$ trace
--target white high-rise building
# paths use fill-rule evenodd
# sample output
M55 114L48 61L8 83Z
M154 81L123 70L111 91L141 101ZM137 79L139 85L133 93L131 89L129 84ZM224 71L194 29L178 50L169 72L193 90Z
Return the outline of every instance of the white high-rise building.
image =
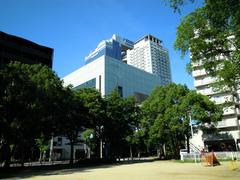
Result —
M203 139L204 144L211 147L210 150L212 149L216 151L225 151L240 148L240 127L239 125L240 123L237 117L238 116L240 115L235 106L229 106L231 107L227 107L223 108L223 116L222 121L218 122L217 127L219 131L218 135L208 136L200 135ZM223 104L224 102L228 102L233 100L233 96L230 94L226 92L219 92L214 91L211 85L216 81L216 78L212 77L209 75L207 73L202 67L201 63L196 63L192 66L194 66L192 74L194 78L194 85L198 93L208 96L211 100L217 104Z
M171 82L171 74L168 50L163 47L161 43L162 43L162 41L155 37L151 35L147 35L136 42L135 43L133 49L131 49L127 50L127 63L133 66L160 77L162 84L167 84Z
M101 41L95 50L90 52L90 54L85 58L86 64L82 67L63 78L65 85L71 84L76 89L84 87L93 87L99 90L103 96L104 96L110 93L115 89L117 89L123 97L134 96L139 102L145 99L151 92L156 86L161 86L171 82L170 67L168 67L169 63L169 59L167 57L167 69L162 70L162 74L166 74L168 75L166 80L162 79L161 72L159 72L159 77L157 74L138 67L128 63L128 53L132 52L128 50L133 50L134 52L135 47L139 42L135 43L131 41L114 34L111 39L107 40ZM147 50L151 52L153 48L151 42L151 46L147 47ZM160 64L160 57L158 60L158 64ZM142 57L142 61L146 60ZM160 40L158 40L159 44L160 47Z
M91 51L89 55L85 59L87 64L63 78L65 84L67 85L72 84L75 89L86 87L93 87L99 90L103 96L108 94L115 89L118 89L123 97L133 96L138 97L142 100L148 96L154 87L165 85L171 82L171 75L168 51L162 47L160 40L152 36L148 35L141 39L135 43L134 42L114 34L111 39L101 41L95 50ZM151 64L149 69L139 66L140 63L145 64ZM143 48L146 55L142 54L142 48Z

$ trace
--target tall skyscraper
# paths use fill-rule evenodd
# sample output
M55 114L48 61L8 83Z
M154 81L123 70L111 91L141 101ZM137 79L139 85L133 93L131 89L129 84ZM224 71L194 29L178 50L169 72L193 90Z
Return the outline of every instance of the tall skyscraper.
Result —
M164 85L171 82L171 78L169 61L167 53L160 44L160 40L156 39L151 39L150 45L146 47L146 51L150 51L151 61L151 65L154 64L154 71L150 72L143 68L139 68L139 67L129 63L130 62L128 58L129 57L128 53L134 52L134 55L140 56L140 52L135 51L139 45L140 42L135 43L129 40L114 34L111 39L100 42L96 49L93 51L85 58L86 64L82 67L63 78L65 84L67 85L72 84L75 89L83 87L93 87L97 89L104 95L108 94L115 89L117 89L123 97L134 96L139 102L143 100L150 94L154 87ZM141 57L138 61L147 61L146 57ZM165 52L166 57L160 56ZM163 49L160 53L161 48Z
M135 43L133 49L131 49L127 50L127 63L133 66L160 77L162 84L167 84L171 82L171 74L168 50L162 46L162 41L155 37L151 35L146 35Z

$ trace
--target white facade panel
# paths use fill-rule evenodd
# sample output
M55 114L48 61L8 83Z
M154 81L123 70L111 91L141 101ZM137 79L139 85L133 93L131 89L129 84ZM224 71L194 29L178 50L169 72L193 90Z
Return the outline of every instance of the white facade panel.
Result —
M169 58L168 51L158 42L161 40L158 40L152 36L145 36L144 38L136 43L135 44L133 49L127 51L127 63L138 68L153 74L160 77L163 83L167 84L171 82L171 72Z
M236 117L226 117L221 120L223 121L218 122L217 127L220 128L224 128L228 127L237 126L237 124Z
M196 69L198 70L194 70L192 73L193 77L204 76L208 74L206 72L205 69Z
M123 97L133 96L135 92L140 93L147 95L149 95L153 89L157 86L163 85L160 79L160 78L156 76L139 69L122 62L109 57L106 57L105 64L105 82L106 82L105 86L106 94L109 94L112 90L118 86L122 87L123 89Z
M70 84L75 88L81 85L94 78L96 78L96 89L99 89L99 76L101 76L101 93L103 96L110 93L119 86L122 87L123 97L126 97L134 95L134 93L141 93L147 95L149 95L153 89L157 86L163 85L163 83L159 77L129 65L119 60L106 56L102 56L94 61L82 67L74 72L63 78L65 87Z
M104 74L105 68L104 61L105 57L103 56L101 56L101 57L90 63L82 67L75 71L63 78L64 84L65 86L70 85L71 85L74 87L76 87L92 79L96 78L96 84L95 88L99 90L99 76L101 76L101 85L103 84L104 86L105 82L105 72ZM104 96L105 94L105 89L103 88L101 88L101 92Z

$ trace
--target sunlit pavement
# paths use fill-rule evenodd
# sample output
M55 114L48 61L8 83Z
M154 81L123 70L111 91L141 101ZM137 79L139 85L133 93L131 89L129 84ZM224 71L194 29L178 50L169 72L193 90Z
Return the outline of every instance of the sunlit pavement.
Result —
M96 167L86 168L80 168L49 171L34 173L29 172L24 174L20 174L15 178L26 179L62 179L66 180L69 179L94 180L98 179L107 180L124 180L128 179L131 180L135 179L139 180L143 180L170 179L177 179L205 180L222 180L220 179L229 180L240 180L240 169L233 171L230 166L230 162L223 162L220 166L210 167L205 167L200 163L195 164L193 163L184 163L169 161L153 161L155 162L135 163L131 164L113 165L108 165Z

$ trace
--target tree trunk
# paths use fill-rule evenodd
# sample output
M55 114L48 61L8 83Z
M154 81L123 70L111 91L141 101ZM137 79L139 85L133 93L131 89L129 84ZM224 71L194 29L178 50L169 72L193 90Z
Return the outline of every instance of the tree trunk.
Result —
M70 153L70 164L73 165L73 159L74 147L74 143L71 139L70 141L70 146L71 144Z
M22 142L21 151L21 167L24 167L25 156L25 152L24 147L25 149L24 144L24 142Z
M162 159L166 158L165 157L165 144L160 144L159 148L160 150L159 158Z
M163 152L165 158L166 155L166 146L164 142L163 147Z
M132 147L132 145L130 145L130 156L131 160L133 160Z
M2 145L3 155L3 161L4 159L3 167L5 168L9 168L10 167L10 163L11 155L9 144L7 142Z
M39 160L39 162L42 163L42 153L40 149Z
M160 145L158 145L157 150L157 157L160 158L161 150L160 149Z

